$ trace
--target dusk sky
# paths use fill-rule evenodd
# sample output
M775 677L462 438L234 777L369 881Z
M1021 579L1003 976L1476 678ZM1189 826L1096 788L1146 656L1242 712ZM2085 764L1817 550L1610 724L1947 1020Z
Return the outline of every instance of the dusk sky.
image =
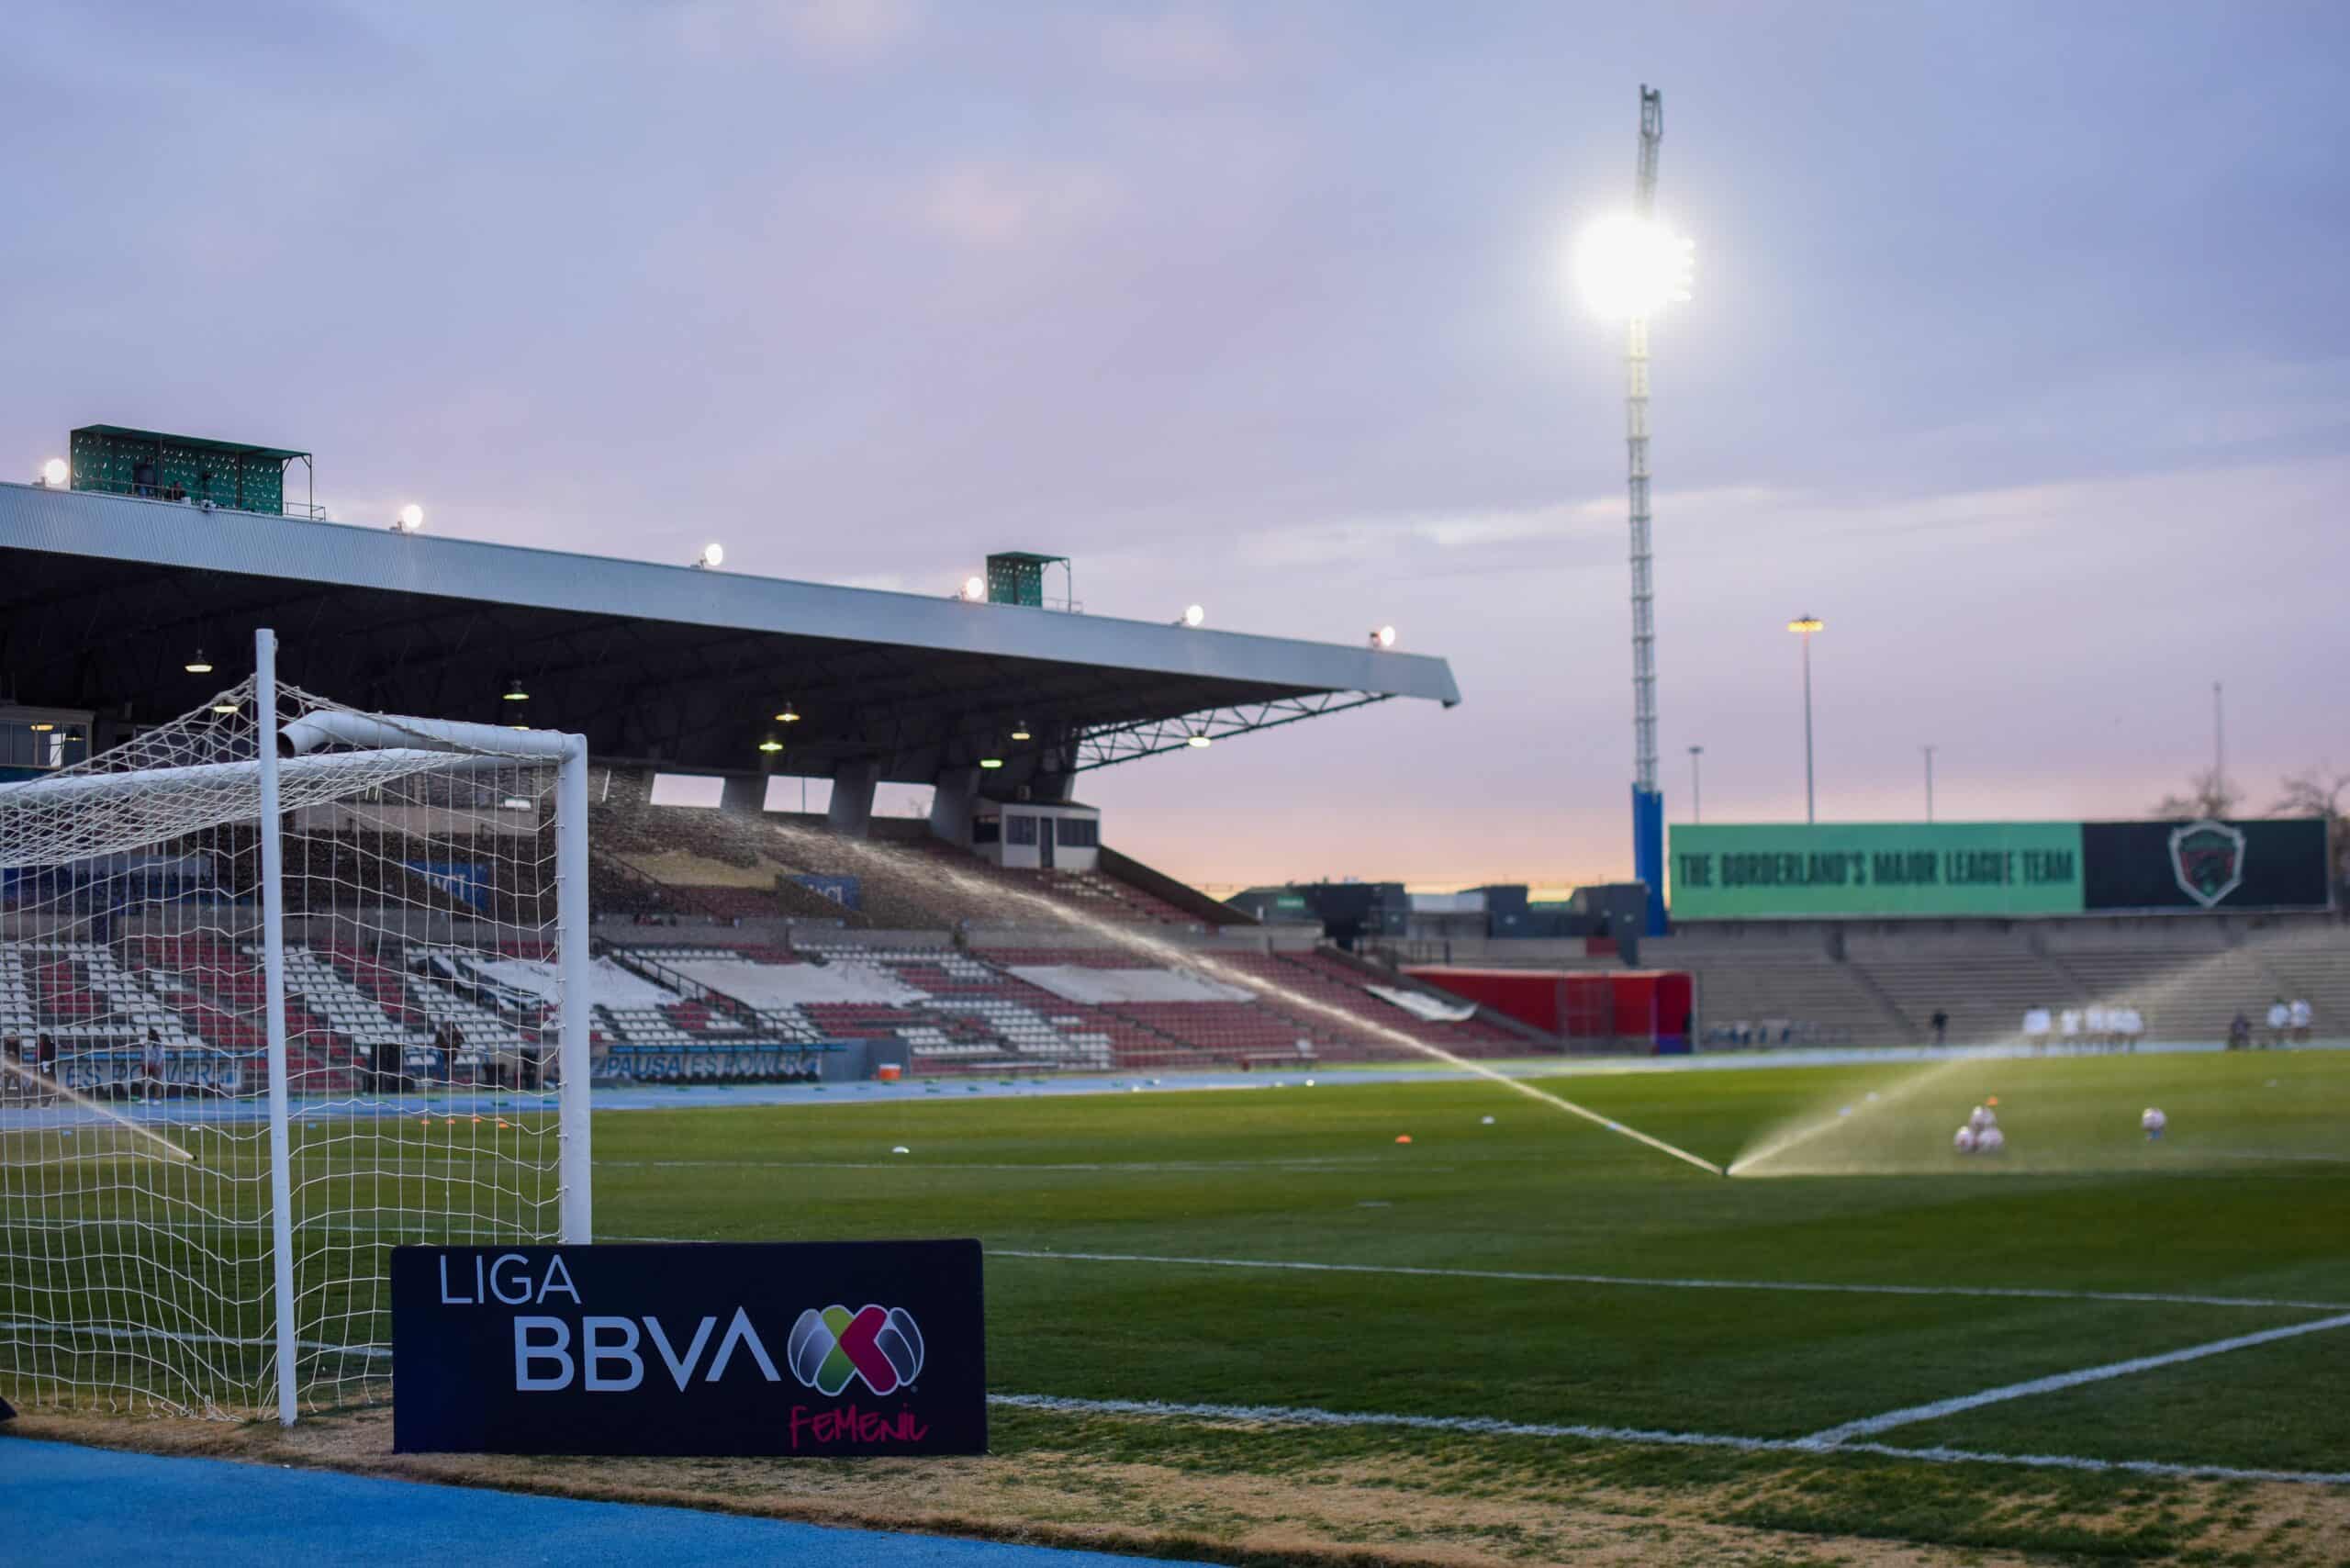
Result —
M1629 204L1641 83L1665 95L1660 213L1697 239L1695 295L1652 327L1660 707L1669 820L1689 816L1688 745L1702 744L1707 821L1801 818L1800 666L1786 619L1814 612L1820 816L1914 820L1930 742L1942 818L2136 816L2211 757L2211 682L2225 682L2230 770L2265 810L2283 773L2350 759L2350 8L2336 5L1030 5L902 0L625 5L36 4L16 6L0 63L0 476L28 480L77 423L116 422L312 449L335 518L377 527L414 498L437 533L682 562L714 537L742 572L946 593L991 548L1070 554L1087 612L1166 621L1197 599L1218 628L1357 643L1378 622L1453 665L1463 705L1393 704L1091 776L1111 843L1208 884L1333 876L1561 883L1627 875L1631 740L1619 333L1573 298L1564 258L1579 226Z

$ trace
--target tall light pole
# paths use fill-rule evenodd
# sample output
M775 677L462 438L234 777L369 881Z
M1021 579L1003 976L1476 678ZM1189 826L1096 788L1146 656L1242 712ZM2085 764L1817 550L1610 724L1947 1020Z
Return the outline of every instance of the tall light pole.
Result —
M2212 687L2214 721L2214 743L2213 799L2224 808L2225 775L2224 716L2222 685L2215 680Z
M1690 756L1692 776L1692 823L1702 822L1699 760L1705 748L1700 745L1690 745L1687 749Z
M1601 314L1626 323L1627 434L1635 757L1632 791L1635 875L1648 889L1647 932L1663 934L1663 812L1658 766L1648 441L1648 319L1664 303L1687 297L1693 242L1674 237L1653 218L1653 201L1662 134L1662 94L1643 84L1640 90L1640 126L1633 214L1601 221L1586 231L1577 248L1576 268L1585 296Z
M1932 744L1922 745L1925 771L1926 822L1930 824L1934 820L1933 790L1933 756L1937 747Z
M1816 796L1814 766L1810 648L1812 635L1824 628L1824 622L1815 616L1805 615L1790 621L1787 625L1789 631L1798 635L1801 641L1804 686L1804 722L1807 823L1816 823Z

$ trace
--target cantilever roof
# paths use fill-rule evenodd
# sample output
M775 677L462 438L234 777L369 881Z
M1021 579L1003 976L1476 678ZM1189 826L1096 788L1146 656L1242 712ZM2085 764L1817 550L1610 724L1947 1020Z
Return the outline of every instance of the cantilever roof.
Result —
M224 510L207 513L167 501L0 484L0 610L17 627L11 643L21 699L95 707L130 701L151 717L203 696L174 685L182 644L206 643L217 657L246 644L252 625L274 624L296 678L329 693L396 689L419 711L453 718L503 718L485 707L510 678L532 682L532 722L583 729L606 755L647 756L688 766L744 767L771 708L789 697L811 721L793 729L788 770L819 771L853 756L882 760L887 777L924 777L957 759L957 740L1007 716L1063 734L1257 703L1345 694L1456 703L1460 696L1446 661L1427 655L810 583Z
M313 455L304 452L252 445L248 443L100 424L78 427L76 433L85 431L136 440L172 443L182 447L235 454L243 456L287 462Z

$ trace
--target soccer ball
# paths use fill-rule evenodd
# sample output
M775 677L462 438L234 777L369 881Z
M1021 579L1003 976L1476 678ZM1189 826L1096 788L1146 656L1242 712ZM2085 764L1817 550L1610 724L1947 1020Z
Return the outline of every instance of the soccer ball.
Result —
M1969 1116L1968 1126L1978 1133L1986 1128L1996 1126L1998 1115L1986 1105L1977 1105Z
M1955 1132L1953 1141L1955 1152L1963 1155L1974 1153L1977 1147L1977 1135L1971 1126L1962 1125Z
M2148 1107L2143 1112L2140 1125L2150 1139L2161 1137L2166 1125L2166 1115L2159 1108Z
M1976 1136L1976 1147L1980 1153L1996 1153L2003 1147L2004 1136L2000 1129L1995 1125L1983 1128Z

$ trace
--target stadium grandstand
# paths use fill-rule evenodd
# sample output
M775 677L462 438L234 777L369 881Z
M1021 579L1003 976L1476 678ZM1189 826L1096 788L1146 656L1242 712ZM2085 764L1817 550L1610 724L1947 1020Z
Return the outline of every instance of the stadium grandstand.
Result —
M598 1075L621 1081L789 1081L890 1068L918 1073L1272 1066L1399 1054L1417 1039L1465 1056L1520 1054L1552 1044L1511 1021L1325 948L1317 924L1265 923L1117 852L1079 790L1084 775L1383 700L1459 700L1444 662L1382 644L1346 647L1091 617L1044 599L1045 555L992 555L981 593L923 598L565 554L328 522L270 480L302 454L95 426L76 433L71 485L0 486L0 547L11 678L0 716L6 778L39 778L201 704L240 670L256 627L283 629L285 677L386 711L576 732L589 739L593 1028ZM288 821L287 1019L297 1092L531 1081L544 1074L555 977L544 953L509 935L546 918L547 889L512 887L494 868L553 853L535 803L444 783L426 827L410 806L338 801ZM165 937L140 912L157 900L205 902L253 883L254 832L228 825L178 842L153 864L57 867L7 882L8 940L0 946L0 1025L28 1057L47 1046L69 1088L128 1094L159 1046L173 1094L251 1085L261 1070L259 934ZM354 940L335 900L364 884L406 913ZM894 783L931 791L927 819L875 814L876 790ZM774 811L806 781L825 798L821 812ZM1185 960L1201 954L1242 984L1206 981ZM655 803L682 778L706 805Z
M261 625L286 631L286 676L383 710L569 731L588 736L597 1071L617 1081L790 1081L890 1068L919 1074L1288 1066L1397 1054L1421 1044L1472 1058L1542 1051L1992 1042L2017 1038L2024 1016L2131 1005L2157 1038L2214 1038L2288 996L2331 1022L2350 1014L2332 889L2172 909L1839 909L1792 900L1708 908L1705 883L1674 887L1674 932L1644 936L1640 885L1603 884L1550 902L1506 884L1433 896L1385 882L1258 888L1221 902L1117 851L1081 790L1084 775L1389 700L1458 701L1446 664L1380 644L1343 647L1089 616L1043 593L1054 556L1004 552L961 594L914 597L554 553L325 521L262 470L308 463L302 454L96 427L76 433L70 486L0 486L0 550L11 684L0 710L0 777L30 778L114 745L207 698ZM543 919L484 868L498 844L551 852L533 802L485 796L436 801L439 845L418 855L408 822L361 801L311 810L292 821L288 1017L297 1088L517 1081L541 1071L553 973L528 944L480 948L476 931ZM257 1071L258 953L250 942L154 937L131 911L91 906L53 872L6 890L50 914L0 948L0 1032L57 1049L68 1082L122 1090L156 1043L192 1090ZM1439 972L1462 967L1593 975L1636 969L1688 976L1671 1008L1583 987L1550 1013L1505 1010ZM137 872L146 895L196 899L252 881L252 832L223 826ZM365 882L396 895L414 929L356 943L336 924L331 890ZM926 818L875 813L881 785L928 789ZM1677 852L1734 829L1676 829ZM88 879L119 901L124 867Z

